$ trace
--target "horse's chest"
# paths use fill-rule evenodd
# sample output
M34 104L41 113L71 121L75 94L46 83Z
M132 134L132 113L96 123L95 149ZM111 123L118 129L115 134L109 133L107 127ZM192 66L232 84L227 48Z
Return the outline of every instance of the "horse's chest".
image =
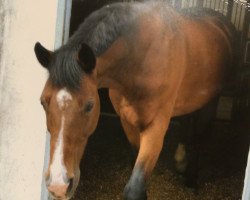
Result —
M120 117L131 125L135 127L142 128L152 121L152 115L149 115L147 111L151 110L149 109L142 109L142 108L139 104L141 103L132 103L125 97L117 92L112 90L109 95L112 103L117 113ZM145 108L145 106L142 107Z
M121 96L119 99L119 103L118 101L115 103L117 108L118 113L122 119L127 121L130 124L137 127L140 123L140 118L138 112L138 111L135 106L130 103L126 98Z
M138 126L140 123L139 115L138 114L136 110L133 106L129 105L121 105L119 111L120 109L120 117L125 120L130 124L134 126Z

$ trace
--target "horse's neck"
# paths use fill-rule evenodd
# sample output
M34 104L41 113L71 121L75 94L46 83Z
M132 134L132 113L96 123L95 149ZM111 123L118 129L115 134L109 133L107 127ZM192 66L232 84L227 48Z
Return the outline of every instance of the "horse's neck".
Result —
M127 91L140 90L141 88L145 88L146 81L142 80L143 78L148 77L148 73L154 71L153 66L151 65L158 64L157 58L159 54L158 52L161 48L161 54L165 55L166 47L162 48L162 43L165 37L162 37L167 34L169 42L172 41L176 33L171 26L166 26L164 22L160 16L155 17L155 23L145 20L141 20L137 28L137 30L133 35L125 36L121 37L115 41L107 51L97 58L97 66L96 68L98 84L99 88L103 88L124 89ZM155 64L146 64L146 61L150 54L153 58L149 61L152 63L154 59ZM157 70L154 74L156 75Z
M128 64L128 60L127 58L129 53L126 41L122 39L118 39L104 54L97 58L97 63L96 70L97 74L98 86L100 88L107 88L120 89L125 86L129 76L131 77L128 71L129 71L128 66L131 66Z

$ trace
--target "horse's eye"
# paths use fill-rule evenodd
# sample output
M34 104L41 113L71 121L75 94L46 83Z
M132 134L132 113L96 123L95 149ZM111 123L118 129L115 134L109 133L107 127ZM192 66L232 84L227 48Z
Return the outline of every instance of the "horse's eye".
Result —
M92 102L88 102L85 107L84 111L86 112L90 112L94 106L94 103Z

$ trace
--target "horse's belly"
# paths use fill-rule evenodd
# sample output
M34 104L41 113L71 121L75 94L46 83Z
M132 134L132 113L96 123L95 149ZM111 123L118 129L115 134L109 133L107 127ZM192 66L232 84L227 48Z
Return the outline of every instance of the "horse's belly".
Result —
M177 98L177 100L174 109L173 116L179 116L194 112L195 111L203 107L204 106L216 96L218 92L218 90L201 89L187 99L183 98Z

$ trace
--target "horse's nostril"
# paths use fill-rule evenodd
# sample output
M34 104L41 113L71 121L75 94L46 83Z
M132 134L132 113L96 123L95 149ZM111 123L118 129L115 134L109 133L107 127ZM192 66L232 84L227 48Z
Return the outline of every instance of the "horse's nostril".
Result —
M72 178L70 179L69 180L69 185L67 191L68 194L72 189L73 187L73 178Z
M51 185L48 187L48 191L50 192L53 197L58 198L65 198L67 191L68 185Z

